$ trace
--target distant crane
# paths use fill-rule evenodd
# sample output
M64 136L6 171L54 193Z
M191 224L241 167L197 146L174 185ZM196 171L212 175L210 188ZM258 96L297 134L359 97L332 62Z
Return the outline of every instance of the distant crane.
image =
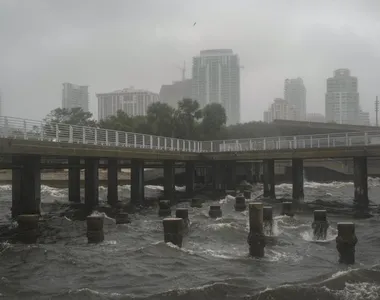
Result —
M182 76L182 80L183 82L186 78L186 63L184 60L183 67L181 67L177 65L176 66L177 68L181 70Z

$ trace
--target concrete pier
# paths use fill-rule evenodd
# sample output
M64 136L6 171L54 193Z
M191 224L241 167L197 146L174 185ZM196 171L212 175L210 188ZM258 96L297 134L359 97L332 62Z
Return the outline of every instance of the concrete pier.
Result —
M158 215L161 217L166 217L171 216L171 204L169 200L160 200L159 203L159 210Z
M292 193L293 195L293 199L297 202L303 201L304 197L304 181L303 164L303 160L301 159L292 159L292 173L293 189Z
M275 170L274 165L275 167L274 160L272 159L267 159L263 161L263 177L264 183L263 181L264 191L263 196L268 198L275 199Z
M337 224L338 231L338 235L336 239L336 247L338 251L339 255L339 262L346 264L355 264L355 247L358 241L358 240L355 234L355 224L351 222L341 222Z
M363 209L367 209L369 204L368 191L368 185L367 162L367 157L354 157L354 201L356 205L357 209L361 210Z
M245 199L243 195L240 194L236 196L235 201L235 206L234 204L235 211L244 211L246 208L246 203Z
M68 174L69 188L68 186L69 198L69 202L74 203L79 203L81 202L80 189L81 188L80 183L80 175L81 171L80 164L80 158L78 157L69 157L68 160L69 165Z
M195 163L190 161L188 162L186 162L185 171L186 172L185 177L186 190L186 194L188 197L192 197L194 194L195 173Z
M40 156L16 156L12 158L13 169L12 176L12 217L16 218L19 215L29 215L40 214L41 194L41 188L40 184L41 180L40 165Z
M256 257L263 257L264 255L265 241L265 237L263 231L263 203L259 202L249 203L249 220L250 230L247 242L248 242L249 246L249 252L251 256Z
M197 198L193 198L191 201L191 207L196 208L202 208L202 203L203 203L202 199Z
M145 198L144 193L144 161L139 159L133 159L131 162L131 202L135 205L137 206L143 204Z
M99 203L99 172L98 174L99 159L95 158L86 158L85 161L85 205L87 212L91 212Z
M120 212L116 214L115 218L116 224L127 224L131 223L131 221L129 217L128 213L124 212Z
M227 161L229 162L225 163L225 167L224 172L226 180L226 188L229 189L236 189L237 183L237 179L236 172L237 170L236 161Z
M107 198L107 203L112 206L116 205L118 201L118 163L117 159L108 159L108 167L107 174L108 188L107 193L108 191Z
M315 210L314 213L314 223L313 221L312 226L314 237L315 239L320 240L325 240L327 235L327 230L329 226L329 224L327 220L327 211L325 210Z
M220 205L211 205L209 210L209 214L210 218L218 218L222 217L222 211Z
M26 244L33 244L37 242L37 239L39 234L38 227L39 215L35 214L31 214L29 215L19 215L17 218L18 225L17 232L17 236L19 241Z
M282 213L280 214L292 217L294 216L293 203L291 202L283 202L282 205Z
M271 206L264 206L263 209L263 223L264 231L266 235L272 235L273 233L273 210Z
M164 198L170 200L170 204L175 204L175 175L174 162L172 161L164 161Z
M224 167L223 162L218 161L214 161L212 164L212 173L213 187L214 191L218 193L225 189L224 176L225 171Z
M165 218L163 221L164 235L164 239L165 243L169 243L169 242L181 248L182 247L183 237L183 219L181 218Z
M189 216L188 211L188 209L184 208L177 208L176 211L176 218L181 218L183 220L184 230L187 230L190 224Z
M92 215L87 217L87 235L88 243L99 243L103 241L104 241L104 233L103 231L104 219L103 215Z

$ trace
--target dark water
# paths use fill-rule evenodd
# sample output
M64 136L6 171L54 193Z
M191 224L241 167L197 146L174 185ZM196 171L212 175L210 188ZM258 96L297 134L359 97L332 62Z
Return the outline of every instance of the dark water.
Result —
M294 219L287 217L275 217L274 239L266 247L266 256L262 259L249 258L247 240L248 231L247 212L239 213L233 210L234 199L230 196L220 201L224 215L222 219L210 220L207 215L209 202L201 209L190 209L191 227L182 249L163 243L162 221L157 215L157 211L153 209L132 216L132 224L116 226L114 220L108 218L105 223L106 242L98 245L87 245L84 222L72 221L57 216L47 219L40 245L31 246L3 243L0 247L0 298L9 299L223 299L255 299L260 300L283 299L295 300L300 299L344 299L355 300L380 299L380 267L379 263L380 243L380 218L376 215L371 219L355 221L359 241L356 248L356 264L350 267L337 264L338 255L335 247L336 222L351 219L347 213L352 202L353 188L352 183L319 184L307 182L305 186L306 202L312 202L319 199L338 212L329 214L330 227L326 242L313 242L311 227L312 216L306 213L297 215ZM61 209L67 198L67 190L42 187L43 210L47 212ZM6 223L10 205L11 190L9 186L1 186L0 191L0 223ZM380 191L380 179L369 179L370 199L377 205ZM276 187L278 198L291 194L291 185L280 185ZM120 187L121 195L127 197L129 192L127 187ZM159 193L156 187L147 187L150 193ZM261 188L256 186L254 196L260 194ZM101 197L105 198L106 191L102 188Z

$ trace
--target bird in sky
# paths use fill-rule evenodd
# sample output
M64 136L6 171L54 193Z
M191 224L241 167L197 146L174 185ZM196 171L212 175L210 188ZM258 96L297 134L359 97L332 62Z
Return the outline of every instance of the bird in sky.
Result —
M194 22L193 27L196 25L196 22Z

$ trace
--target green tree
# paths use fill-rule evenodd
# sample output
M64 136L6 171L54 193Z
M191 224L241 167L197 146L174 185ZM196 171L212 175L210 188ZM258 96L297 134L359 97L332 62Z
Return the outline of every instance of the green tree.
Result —
M102 128L115 130L120 131L124 131L129 132L134 131L134 121L132 117L128 116L128 114L122 110L118 110L116 114L117 115L112 115L104 119L99 122L99 126Z
M221 104L217 103L212 103L205 106L202 111L203 118L200 125L201 129L202 137L204 139L219 139L223 138L222 134L223 128L226 125L227 119L226 113L224 108Z
M49 124L56 123L61 123L73 125L84 126L95 126L97 125L96 121L91 118L93 117L92 113L83 111L83 109L79 107L71 109L57 108L53 110L45 117L44 121Z
M173 136L175 123L174 122L174 115L175 111L172 107L165 103L155 102L150 105L147 110L147 122L151 129L152 134L160 136Z
M197 120L199 120L202 116L202 112L199 108L199 103L195 100L186 98L178 102L178 108L175 112L174 122L175 126L175 135L177 138L190 139L195 139L199 136L199 132Z

